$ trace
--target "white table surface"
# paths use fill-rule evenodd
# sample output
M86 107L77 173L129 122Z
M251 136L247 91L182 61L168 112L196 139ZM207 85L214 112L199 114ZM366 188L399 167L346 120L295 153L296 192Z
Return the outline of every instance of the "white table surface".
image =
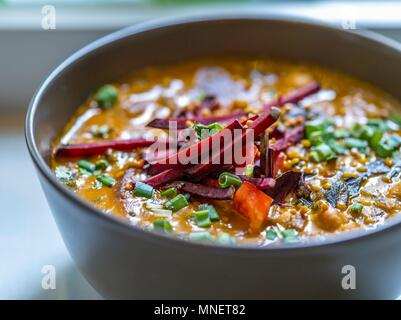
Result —
M7 115L0 113L0 150L2 150L0 158L0 202L1 206L0 237L0 299L99 299L100 297L97 293L86 281L76 268L69 255L58 231L45 199L25 145L23 129L24 114ZM43 290L42 285L42 267L48 265L54 265L56 273L56 289Z

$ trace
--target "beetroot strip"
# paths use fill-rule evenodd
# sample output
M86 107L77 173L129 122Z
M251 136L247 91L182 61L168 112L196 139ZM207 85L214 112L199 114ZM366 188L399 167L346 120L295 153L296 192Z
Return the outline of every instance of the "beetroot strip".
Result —
M151 174L155 174L164 170L174 168L179 168L184 169L192 166L191 162L198 160L202 155L202 150L208 150L208 152L211 147L213 139L218 139L226 134L228 129L232 133L234 129L238 129L242 128L241 124L236 120L232 121L225 129L194 144L185 149L178 152L154 164L149 168L148 173ZM179 161L180 158L188 159L189 164L180 164ZM196 158L190 158L191 155L196 155ZM210 147L205 148L206 144Z
M241 175L239 175L242 181L247 181L253 184L258 188L262 190L268 189L274 187L276 183L275 179L271 178L252 178L247 176Z
M143 182L154 187L159 187L176 180L181 178L183 175L183 171L178 168L172 168L174 169L169 169L151 177L148 178Z
M276 142L270 147L276 151L280 151L285 149L294 144L298 143L304 136L304 128L303 124L293 128L286 132L284 137L280 139L276 140Z
M228 188L224 189L208 186L203 185L185 181L176 181L172 183L167 187L175 187L180 190L194 195L206 198L213 199L224 200L228 200L233 198L236 189L232 186Z
M152 120L151 122L147 124L147 128L148 127L163 129L168 129L170 121L175 121L177 124L177 129L184 129L188 127L188 121L200 123L206 125L216 122L223 123L231 122L231 121L240 119L241 117L246 116L245 112L240 111L229 115L220 116L202 117L184 118L156 119Z
M315 81L299 89L293 91L288 94L283 96L279 96L278 98L266 104L264 107L265 110L268 110L275 106L276 107L280 107L288 103L297 103L306 97L319 91L320 89L320 84Z
M143 139L128 139L126 140L121 140L101 141L97 142L80 144L62 145L56 150L56 157L82 157L98 155L104 154L108 149L121 150L123 151L130 150L137 148L147 147L158 141L154 139L153 140Z
M246 136L247 130L254 130L254 138L258 137L263 131L271 125L279 118L280 112L278 109L274 108L266 112L259 116L256 120L251 123L247 129L243 130L242 135L237 137L227 145L220 149L220 151L209 158L209 162L205 164L199 164L192 167L186 170L186 174L195 180L200 180L206 176L216 171L220 167L226 164L222 163L219 163L222 158L223 160L225 152L234 152L233 147L237 144L241 143L242 144Z
M291 171L287 171L276 179L276 185L272 188L266 189L265 193L274 199L274 203L282 203L289 194L297 189L301 176L300 172Z

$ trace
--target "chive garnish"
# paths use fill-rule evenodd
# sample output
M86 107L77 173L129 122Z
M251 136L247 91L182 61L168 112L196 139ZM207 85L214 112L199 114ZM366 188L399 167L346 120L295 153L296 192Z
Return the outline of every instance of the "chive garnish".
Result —
M233 186L238 187L242 185L242 183L241 179L237 176L228 172L224 172L219 176L218 180L220 188L227 188L233 185Z
M212 242L214 239L210 233L208 232L193 232L189 234L189 240L195 241L206 242Z
M207 210L201 210L203 211L198 211L194 213L196 224L200 227L210 227L211 225L211 221L209 215L209 211Z
M231 237L228 233L223 232L221 233L220 233L216 240L217 240L217 242L223 245L231 245L236 243L235 238Z
M109 162L107 160L103 159L102 160L98 160L95 164L96 169L100 170L104 170L109 166Z
M112 177L105 175L100 175L95 178L105 186L108 187L112 187L116 182Z
M181 194L178 195L172 199L166 202L165 205L166 208L171 210L174 212L175 212L185 207L189 204L185 196Z
M78 167L87 171L91 173L96 170L96 165L93 163L86 160L80 160L78 163Z
M149 198L151 198L154 190L153 187L147 184L138 181L138 182L135 183L135 188L133 192L135 196Z
M275 240L277 237L278 236L276 231L271 227L269 227L266 231L266 238L269 240Z
M284 240L285 242L290 243L298 242L298 238L297 233L295 230L291 229L286 229L281 232Z
M153 226L155 231L163 232L167 233L172 231L172 227L170 223L168 221L164 220L157 220L153 222Z
M363 205L362 205L358 203L357 204L353 204L351 207L351 211L357 213L361 213L363 208Z
M98 91L95 98L101 108L106 109L107 109L111 108L116 101L118 97L118 93L115 87L111 85L103 85Z
M177 194L177 189L172 187L162 191L161 194L161 196L171 198L176 196Z
M220 220L220 217L217 211L213 205L207 204L202 204L199 206L199 210L208 210L209 212L209 216L211 221L215 222Z

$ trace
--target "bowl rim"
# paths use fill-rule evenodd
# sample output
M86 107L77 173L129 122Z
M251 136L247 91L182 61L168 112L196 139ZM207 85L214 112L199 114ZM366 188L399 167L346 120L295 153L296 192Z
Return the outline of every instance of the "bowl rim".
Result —
M283 243L265 246L253 245L226 245L210 244L184 240L178 237L149 231L135 225L130 224L123 219L105 213L77 195L57 180L51 170L42 157L35 142L34 135L34 118L39 104L49 85L67 69L84 57L100 48L133 35L174 26L180 26L205 22L230 21L256 21L260 20L276 22L283 22L289 24L301 24L308 27L324 29L334 32L346 32L350 35L399 52L401 55L401 44L384 36L365 30L357 33L339 28L327 23L315 19L300 17L245 12L241 13L225 13L205 14L163 18L155 19L124 28L104 36L86 45L71 55L55 68L50 74L40 85L34 94L30 102L25 121L25 140L31 157L36 168L43 176L57 191L74 203L84 209L82 214L89 214L107 223L130 236L137 236L156 243L163 241L170 246L202 249L217 253L222 251L232 253L247 252L255 254L270 252L285 252L302 249L325 248L329 246L335 246L354 241L358 241L385 231L389 231L401 223L401 215L395 216L372 228L360 228L335 234L309 238L293 244Z

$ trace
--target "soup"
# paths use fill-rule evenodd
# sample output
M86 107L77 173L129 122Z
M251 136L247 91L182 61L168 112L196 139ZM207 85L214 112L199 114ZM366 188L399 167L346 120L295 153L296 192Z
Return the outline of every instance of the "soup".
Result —
M357 228L372 228L401 211L401 162L400 157L401 135L401 120L399 103L376 88L341 73L315 66L276 61L226 58L194 61L174 65L142 69L118 83L104 85L83 104L54 143L51 164L57 178L84 199L107 214L115 215L145 229L166 233L189 240L223 244L247 244L268 245L281 242L292 243L313 237L348 231Z

